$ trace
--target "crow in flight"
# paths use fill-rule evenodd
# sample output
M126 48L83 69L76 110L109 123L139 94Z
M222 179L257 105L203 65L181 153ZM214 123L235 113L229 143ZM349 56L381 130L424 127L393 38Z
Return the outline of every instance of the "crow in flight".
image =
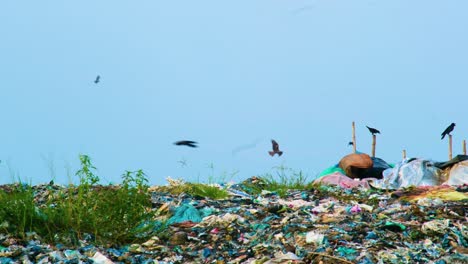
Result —
M174 143L175 145L182 146L182 145L194 148L199 147L196 144L198 143L194 141L182 140L184 141L178 141Z
M374 128L373 128L366 126L371 133L373 135L378 134L376 133L380 134L380 131Z
M279 150L279 146L277 142L276 141L272 139L271 141L272 143L272 151L267 152L272 156L275 156L273 155L278 154L278 156L280 156L284 153L283 152Z
M445 135L450 135L450 134L453 130L455 126L455 123L451 123L443 132L441 135L442 136L441 139L444 139Z
M353 144L353 142L351 141L347 144L350 146L354 145Z
M97 75L96 79L95 79L94 83L97 84L100 82L100 75Z

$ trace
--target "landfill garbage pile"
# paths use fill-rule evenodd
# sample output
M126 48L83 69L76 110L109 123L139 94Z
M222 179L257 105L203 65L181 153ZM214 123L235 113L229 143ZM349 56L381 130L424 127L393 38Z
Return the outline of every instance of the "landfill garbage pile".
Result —
M0 231L0 263L218 263L248 263L252 264L295 263L432 263L437 264L468 263L468 185L402 188L394 191L355 186L351 188L320 184L312 185L305 190L291 190L281 197L276 192L266 191L255 194L250 191L249 186L256 185L260 187L264 184L260 178L252 177L238 184L219 186L231 193L227 199L215 200L183 194L176 195L166 192L159 185L150 188L154 222L165 226L164 231L142 243L111 247L96 245L84 238L78 248L47 244L34 233L27 234L27 239L20 240ZM35 186L37 202L42 202L51 190L41 185ZM181 181L171 184L185 184Z
M468 184L468 156L464 155L459 155L452 159L446 162L435 162L431 160L418 158L413 158L405 159L398 163L392 166L380 158L372 157L364 153L353 153L342 158L338 164L323 171L315 182L318 183L339 186L345 188L353 188L357 187L387 189L394 190L414 186L436 186L445 185L456 186Z

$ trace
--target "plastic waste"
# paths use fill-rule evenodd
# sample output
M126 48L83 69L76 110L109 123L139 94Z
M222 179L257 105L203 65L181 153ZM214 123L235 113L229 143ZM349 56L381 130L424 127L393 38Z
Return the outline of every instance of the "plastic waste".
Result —
M336 173L340 173L344 175L345 173L345 171L338 166L338 164L335 165L330 167L324 170L320 173L318 177L321 177L327 175Z
M371 168L370 168L365 172L365 176L362 177L371 178L381 179L383 178L383 174L381 173L387 169L392 168L392 166L382 159L380 158L375 157L371 157L372 161L373 164Z
M325 236L324 234L316 231L308 231L306 235L306 243L311 243L317 246L319 246L323 244Z
M451 167L456 164L460 162L468 160L468 155L458 155L456 156L450 160L445 162L435 162L434 165L440 169L445 169Z
M187 221L191 221L197 223L201 221L202 219L200 214L198 210L192 205L188 203L185 203L175 209L175 212L173 216L168 220L168 224L179 223Z
M458 190L454 186L443 185L439 186L423 186L415 187L394 191L391 196L397 197L403 200L411 201L415 201L423 205L440 205L445 201L462 201L468 199L468 193L456 191Z
M468 161L463 161L453 165L449 171L449 173L448 180L443 184L452 185L459 185L468 184Z
M371 186L384 189L397 189L412 186L434 186L442 184L443 180L441 177L441 170L436 167L432 161L421 159L406 159L401 162L396 164L394 168L390 168L383 171L383 179L372 181Z
M150 209L154 213L155 233L121 246L101 244L94 239L99 236L83 235L76 247L59 244L49 244L36 234L31 233L22 238L13 237L5 232L7 226L0 229L0 263L158 263L162 264L191 263L215 263L219 264L236 263L254 264L267 263L345 263L373 264L398 263L468 263L468 229L466 224L468 196L464 186L428 186L410 187L391 192L378 189L353 188L349 189L331 185L318 185L299 190L288 190L281 197L274 191L260 193L265 182L255 177L245 182L257 184L255 192L251 192L240 183L230 187L248 194L240 196L233 193L225 200L197 199L187 194L174 194L158 192L157 188L152 188ZM42 187L37 189L37 197L44 197L42 192L51 190ZM171 218L173 224L167 224Z
M370 188L368 181L373 179L363 179L361 180L357 179L353 179L343 174L336 172L335 173L329 174L320 178L315 180L313 184L325 184L338 186L344 188L360 188L358 187L365 188Z
M115 263L113 262L101 253L100 252L97 252L93 255L94 256L90 258L94 263L99 264L111 264Z

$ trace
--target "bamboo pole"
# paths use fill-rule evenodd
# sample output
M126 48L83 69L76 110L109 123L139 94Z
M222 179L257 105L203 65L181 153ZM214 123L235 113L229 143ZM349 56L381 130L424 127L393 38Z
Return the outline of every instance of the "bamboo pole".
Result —
M403 149L402 154L403 159L406 159L406 151L407 150Z
M353 120L352 125L352 135L353 149L353 153L356 153L357 151L356 143L355 128L355 123Z
M453 159L452 158L452 135L449 134L449 160Z
M466 145L466 140L463 140L463 155L466 155L467 154Z
M372 157L375 157L376 140L376 135L371 135L373 136L372 149Z

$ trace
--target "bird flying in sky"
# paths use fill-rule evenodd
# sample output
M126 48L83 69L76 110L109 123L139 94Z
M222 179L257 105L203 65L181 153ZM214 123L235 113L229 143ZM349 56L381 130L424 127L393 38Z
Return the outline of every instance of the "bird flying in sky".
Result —
M187 165L187 160L184 158L180 159L182 160L176 161L181 164L181 167L186 167Z
M372 135L379 134L380 134L380 131L374 128L373 128L366 126Z
M442 136L441 139L445 139L443 138L447 135L451 135L450 134L453 130L456 124L455 123L451 123L443 132L441 135Z
M182 146L186 146L194 148L199 147L196 144L198 143L194 141L185 140L181 140L183 141L178 141L174 143L175 145Z
M273 155L278 154L278 156L281 156L283 153L284 152L279 150L279 145L276 141L272 139L271 141L272 143L272 151L267 152L272 156L275 156Z
M353 144L353 142L351 141L347 144L350 146L354 145Z
M94 82L96 84L100 82L100 75L97 75L97 76Z
M261 138L257 138L256 140L249 144L243 145L237 147L233 150L232 151L232 155L235 155L240 152L243 151L250 149L255 148L260 141L261 143Z

